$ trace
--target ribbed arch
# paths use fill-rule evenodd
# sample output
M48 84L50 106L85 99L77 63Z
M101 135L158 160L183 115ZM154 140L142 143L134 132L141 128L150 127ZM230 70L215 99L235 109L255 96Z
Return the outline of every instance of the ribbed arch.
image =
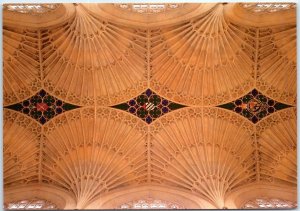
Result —
M73 193L76 199L78 208L83 208L92 200L100 194L134 183L143 183L147 178L147 169L145 141L145 134L142 127L145 123L129 114L111 109L99 107L95 110L92 108L83 108L68 112L55 118L45 125L45 143L43 151L42 177L43 181L65 189Z
M4 187L10 186L14 187L25 184L36 183L39 181L40 163L40 144L41 128L40 124L31 118L17 112L6 109L4 109L4 121L3 132L4 130L3 139L3 152L4 158L3 163L4 167L3 171L4 179Z
M172 113L158 120L161 124L159 129L153 132L153 138L151 152L153 155L151 159L152 167L151 171L153 176L153 181L185 189L205 198L221 209L224 204L224 197L227 192L241 185L255 180L255 163L252 158L254 154L253 140L252 138L253 126L245 120L234 114L218 109L214 109L186 108ZM222 118L223 114L226 118Z
M205 14L198 17L170 27L160 28L152 30L153 34L151 40L152 74L151 86L158 92L178 102L190 105L216 105L224 102L229 99L234 99L249 91L250 87L254 85L253 74L253 68L256 48L255 39L256 33L254 28L238 25L233 22L229 22L224 15L224 5L218 4Z

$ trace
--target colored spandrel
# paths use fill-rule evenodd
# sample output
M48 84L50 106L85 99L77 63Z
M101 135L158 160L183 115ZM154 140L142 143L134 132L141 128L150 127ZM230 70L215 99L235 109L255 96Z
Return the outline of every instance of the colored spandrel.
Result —
M25 100L22 102L8 106L4 107L6 108L21 112L33 118L42 124L44 124L51 119L56 116L66 111L74 109L80 107L62 101L52 96L45 91L43 90L42 90L30 98Z
M276 101L264 95L254 88L253 90L244 96L236 100L226 104L221 105L217 106L219 107L234 111L239 114L250 120L251 122L256 123L265 117L279 110L290 107L292 106L288 105Z
M132 114L137 116L142 119L149 124L153 122L156 119L167 113L177 109L185 107L186 106L175 103L160 96L148 88L147 90L138 96L128 101L128 102L113 106L112 107L126 111Z

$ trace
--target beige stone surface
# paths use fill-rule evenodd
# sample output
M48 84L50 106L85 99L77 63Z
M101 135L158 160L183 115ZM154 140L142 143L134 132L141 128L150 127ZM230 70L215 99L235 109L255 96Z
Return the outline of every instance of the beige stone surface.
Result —
M13 201L38 197L51 201L62 209L99 209L119 208L122 204L149 197L179 204L186 209L242 208L246 202L260 197L275 198L296 202L297 177L296 86L296 8L254 11L257 6L247 8L237 3L184 4L177 8L164 10L156 13L144 13L122 8L113 4L60 4L57 8L41 13L32 12L24 13L3 9L3 85L4 106L9 106L29 98L42 89L61 100L81 107L59 115L43 125L21 113L5 108L3 129L4 133L4 199L6 204ZM144 92L148 87L162 97L187 106L163 116L149 125L140 119L126 112L109 107L129 100ZM256 124L236 113L216 106L230 102L246 94L255 88L270 98L291 106L268 116Z

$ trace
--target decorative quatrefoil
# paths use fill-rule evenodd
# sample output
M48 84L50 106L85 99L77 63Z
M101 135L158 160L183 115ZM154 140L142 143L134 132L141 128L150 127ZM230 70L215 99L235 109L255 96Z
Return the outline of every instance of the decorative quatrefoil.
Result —
M124 103L117 105L111 107L115 108L120 109L128 112L132 114L137 116L149 124L155 120L156 119L167 113L186 106L175 103L160 96L148 88L147 90L138 96Z
M45 91L44 90L40 90L39 92L30 98L25 100L22 102L8 106L4 107L6 108L18 111L23 113L33 118L42 124L46 123L48 121L54 117L68 110L74 109L80 107L62 101L52 96Z
M253 90L244 96L236 100L229 103L218 106L226 109L234 111L248 119L254 123L257 123L258 121L272 113L285 108L292 107L289 105L287 105L276 101L264 95L254 88Z

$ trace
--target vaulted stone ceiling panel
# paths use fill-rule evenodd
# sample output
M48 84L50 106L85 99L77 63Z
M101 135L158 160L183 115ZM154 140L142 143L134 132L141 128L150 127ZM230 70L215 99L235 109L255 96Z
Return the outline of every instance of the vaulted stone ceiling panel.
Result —
M252 28L248 28L229 22L224 15L222 4L218 4L204 15L176 25L152 30L151 39L151 61L152 75L151 84L152 88L159 93L168 97L175 101L189 105L216 105L238 97L249 91L250 87L254 85L254 66L256 42L255 41L256 31Z
M4 186L18 186L31 183L37 183L39 179L40 159L40 148L41 126L39 123L23 114L13 111L6 109L4 111L3 141L3 152L4 158L3 162L4 166L3 170L4 180Z
M81 5L76 6L76 14L74 18L62 25L41 31L42 37L42 43L43 73L45 89L54 95L63 99L68 102L78 105L111 105L119 103L129 99L137 95L146 89L147 83L147 67L145 55L147 50L146 39L146 31L120 26L114 23L98 19L89 14Z
M41 84L40 79L40 68L39 45L39 34L38 30L32 29L19 28L4 26L3 29L3 63L4 61L3 69L4 75L3 80L4 86L3 91L4 89L4 105L9 105L23 100L34 94L38 90L38 86Z
M259 29L258 52L257 83L257 87L271 97L280 101L285 102L292 105L296 104L296 58L296 25L286 25L278 27L263 28Z
M285 110L279 111L278 113L274 114L257 124L257 129L258 143L259 149L261 180L269 182L278 183L282 183L290 185L297 185L297 154L296 150L297 146L297 138L296 115L296 108L290 108Z
M294 189L297 183L296 168L296 27L291 14L287 10L289 22L274 23L268 14L251 13L255 20L243 20L250 12L240 8L239 13L246 15L235 19L227 13L238 14L233 4L183 5L180 17L169 11L158 14L134 14L128 19L119 20L120 16L108 15L109 11L122 10L113 5L62 4L52 11L38 16L12 11L5 13L3 34L4 44L4 163L4 186L8 188L34 183L65 190L76 200L78 209L84 208L106 193L115 193L124 188L132 188L146 184L186 191L218 208L223 208L225 198L233 191L253 183L262 184L286 185ZM24 21L16 24L13 17L24 17ZM48 115L47 121L41 121L38 115ZM251 115L262 115L255 122ZM155 117L147 121L148 113ZM144 17L139 23L135 17ZM263 24L259 24L258 16L262 19ZM97 15L97 11L107 11L103 13ZM126 16L131 11L123 11ZM167 16L160 21L161 16Z
M153 182L183 188L201 196L213 203L219 208L223 208L225 194L229 191L239 186L255 180L256 170L256 164L254 159L255 155L254 126L246 120L237 115L221 109L213 108L185 108L166 115L153 124L152 130L153 136L151 151L151 173Z
M82 208L89 202L99 196L99 194L132 184L139 184L147 181L147 155L145 146L146 142L145 123L133 116L122 111L106 108L99 108L95 109L88 107L67 112L57 117L45 124L44 129L45 140L43 151L42 176L43 182L52 184L70 191L76 198L78 207Z

